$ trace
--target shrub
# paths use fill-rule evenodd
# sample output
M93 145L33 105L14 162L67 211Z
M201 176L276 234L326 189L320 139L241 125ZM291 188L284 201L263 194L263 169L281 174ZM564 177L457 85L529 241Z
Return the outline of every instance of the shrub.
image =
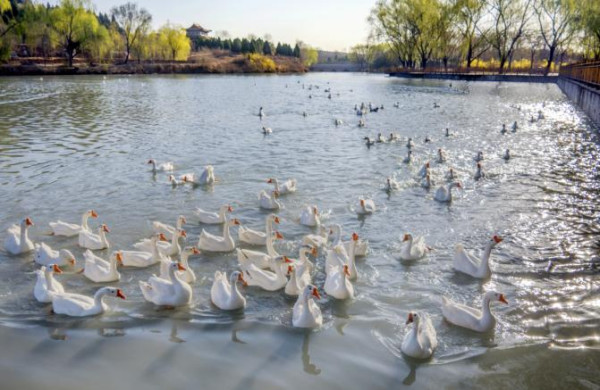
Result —
M276 64L272 59L260 54L248 54L248 61L249 67L252 72L276 72L277 68Z

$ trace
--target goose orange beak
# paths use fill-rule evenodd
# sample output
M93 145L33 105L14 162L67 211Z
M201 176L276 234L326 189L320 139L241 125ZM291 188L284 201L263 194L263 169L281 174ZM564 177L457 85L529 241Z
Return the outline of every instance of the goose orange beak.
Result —
M288 276L292 273L293 269L293 268L290 264L288 267L287 274Z
M317 207L315 207L314 206L313 211L316 216L318 214L318 210Z
M274 219L274 221L276 224L280 224L280 220L279 217L276 216Z
M168 241L166 237L163 233L160 233L159 236L159 240L162 241L166 241L164 242Z
M457 183L456 187L458 188L462 188L462 185L459 183Z
M68 261L71 266L74 266L76 262L75 258L70 258Z
M107 233L110 233L110 231L108 227L106 226L108 225L103 224L102 226L102 230Z
M59 274L63 273L62 272L62 271L59 267L58 265L54 264L53 267L53 272Z
M187 234L185 230L181 230L181 237L185 237L183 238L187 237Z
M116 296L121 299L126 300L126 296L123 293L121 289L117 289L117 293Z
M34 225L32 220L30 219L32 218L27 217L25 221L26 225L28 226L32 226Z
M186 271L186 268L179 263L177 263L178 267L178 270L181 271Z
M508 304L508 302L505 297L504 294L500 294L500 296L498 300L503 303L506 304Z
M361 198L360 203L361 207L364 207L365 203L366 202L362 199Z
M146 163L148 164L152 164L153 162L153 160L150 160Z
M186 219L187 218L183 217L182 216L181 221L184 225L185 224L187 223Z
M123 257L121 252L117 252L116 255L116 260L120 263L122 264L123 260Z
M284 236L278 231L276 231L275 234L276 235L276 239L284 239Z
M233 219L233 224L236 225L240 225L240 221L237 219Z
M98 216L97 212L95 210L91 210L90 216L93 218L97 218Z
M233 208L230 206L228 206L228 212L233 212Z
M292 263L292 261L286 256L284 256L284 262L287 263Z
M273 183L273 180L272 179L268 179L267 182L268 183Z
M316 257L318 255L318 251L316 247L312 247L311 252L312 255Z
M273 196L276 198L280 197L279 196L279 192L277 191L273 191Z
M497 243L499 243L503 241L503 240L504 239L499 236L495 235L494 237L493 235L493 240Z
M192 253L195 254L200 254L201 252L195 247L192 248Z
M406 324L412 323L414 320L413 313L409 313L408 318L406 322Z
M245 287L249 285L248 284L243 275L243 273L240 273L238 276L238 281L242 282L242 283Z
M354 232L352 235L352 240L354 241L358 241L359 239L359 238L358 234Z
M349 277L350 277L350 275L349 270L347 265L344 265L344 266L343 270L345 274Z
M321 297L319 292L315 286L312 291L312 295L318 299L321 299Z

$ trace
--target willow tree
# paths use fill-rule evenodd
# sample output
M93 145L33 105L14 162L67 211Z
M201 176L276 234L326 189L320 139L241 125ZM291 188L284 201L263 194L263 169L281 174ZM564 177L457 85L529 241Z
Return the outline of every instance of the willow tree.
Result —
M583 36L584 54L586 58L591 58L600 59L600 1L596 0L582 0L580 3L582 17L581 18L581 26L583 30Z
M100 44L108 35L105 27L100 24L96 16L91 10L91 3L83 0L61 0L59 6L53 9L50 15L52 27L60 38L60 44L63 48L67 57L68 66L72 68L74 57L88 49L94 49L94 45Z
M137 4L129 2L125 4L111 8L111 14L114 20L122 31L124 36L126 57L123 63L127 64L132 48L140 37L148 33L152 19L152 17L146 9L142 8L138 8Z
M173 61L186 61L191 51L191 43L184 30L180 27L167 24L158 30L160 44L164 49L168 51L170 59Z
M416 33L408 18L409 11L407 3L403 0L379 0L372 9L368 20L372 29L371 34L374 39L388 42L391 48L401 65L405 67L414 67L414 62L415 50L417 38Z
M541 36L548 50L547 66L545 72L546 76L550 72L557 48L566 45L572 38L577 31L577 22L580 18L579 13L580 8L574 0L537 0L534 4L534 8L540 28Z
M420 59L421 67L425 69L435 50L439 47L440 31L441 5L438 0L405 0L408 10L407 17L407 21L416 39L416 43L415 48Z
M506 64L516 48L517 42L523 37L527 23L531 16L531 4L533 0L489 0L492 20L492 28L488 38L491 45L495 50L498 56L499 62L499 73L503 73Z
M459 32L461 39L461 45L467 68L470 68L473 61L480 58L491 46L486 38L488 32L484 25L483 20L487 13L486 0L455 0L454 6L455 20L455 25Z

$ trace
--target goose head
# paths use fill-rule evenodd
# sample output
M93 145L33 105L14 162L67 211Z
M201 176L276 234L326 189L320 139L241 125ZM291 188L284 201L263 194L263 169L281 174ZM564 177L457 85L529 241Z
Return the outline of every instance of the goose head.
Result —
M494 301L497 301L505 304L509 304L504 294L492 291L490 291L485 293L484 298L484 302L487 303Z
M182 215L181 214L178 218L178 222L182 225L187 223L186 218Z
M95 218L99 217L98 216L97 212L94 210L89 210L87 213L88 217Z
M178 237L187 238L187 234L185 230L181 229L180 229L177 231Z
M352 276L351 275L349 271L349 268L347 264L343 265L343 274L344 274L348 277Z
M100 228L101 231L105 233L110 233L110 230L106 224L102 224Z
M65 249L61 249L59 252L60 259L63 260L67 261L71 266L74 266L76 262L76 260L74 256L69 250Z
M34 225L34 224L31 218L30 217L26 217L21 223L21 227L22 226L26 228L27 228Z
M160 233L155 237L152 238L155 239L158 241L162 241L167 242L169 241L163 233Z
M273 237L277 240L281 240L284 239L284 236L278 231L274 231L273 234L276 237Z
M183 249L183 252L188 255L197 255L201 253L195 246L188 246Z
M318 208L315 206L312 207L314 215L317 216L318 216L319 212L318 213Z
M149 159L147 163L148 164L150 164L155 165L156 163L154 159Z
M45 268L47 272L49 272L59 274L63 273L62 272L58 265L54 264L50 264L46 267Z
M228 222L229 226L233 226L242 224L240 222L237 218L233 218L235 219L232 219Z
M352 237L352 241L357 242L359 239L359 235L357 233L353 232Z
M450 135L449 132L449 128L446 128L445 131L446 136L448 137Z
M494 247L498 244L503 241L503 238L497 235L494 235L490 240L489 242L492 247Z
M403 238L403 242L410 241L408 240L412 240L412 235L408 233L406 233Z
M274 214L271 214L269 217L274 223L279 224L280 224L280 220L279 217Z
M411 323L416 323L417 325L419 321L419 317L418 313L409 312L406 324L407 325Z
M455 178L455 174L453 168L450 168L448 173L448 177L451 179L454 179Z
M99 291L95 294L99 294L111 296L119 298L125 300L126 298L121 289L112 287L105 287L98 290Z
M117 251L112 253L111 258L113 258L118 262L116 263L122 265L123 261L122 251Z
M173 272L178 271L185 271L187 270L185 266L178 262L171 262L169 265L169 270Z
M292 265L288 265L287 270L286 276L290 276L295 271L295 267Z
M455 187L461 189L462 189L462 186L460 182L454 182L450 184L449 188L451 188Z
M312 285L307 285L304 290L304 294L307 298L310 297L314 297L318 299L321 299L321 296L316 286Z
M230 282L232 285L238 282L238 281L242 283L244 287L248 286L247 282L244 277L242 272L239 271L235 271L231 273L230 278Z

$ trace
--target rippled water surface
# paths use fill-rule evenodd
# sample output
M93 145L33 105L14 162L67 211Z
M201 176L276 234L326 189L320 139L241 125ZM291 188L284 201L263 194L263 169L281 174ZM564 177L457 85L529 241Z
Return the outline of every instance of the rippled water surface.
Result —
M257 195L268 177L298 178L299 192L283 198L280 252L296 256L301 237L311 231L297 224L300 207L313 202L328 215L324 223L341 223L347 236L354 231L370 242L371 251L358 265L357 297L351 302L321 301L325 326L315 333L291 329L291 298L247 288L248 305L244 313L224 314L210 305L209 292L214 271L236 269L235 254L203 255L189 260L197 275L192 308L163 312L144 302L137 281L146 279L158 269L123 269L120 286L129 298L125 301L106 300L115 310L97 318L73 319L49 314L49 306L38 304L32 296L36 268L31 254L14 257L0 251L0 374L8 386L72 388L127 387L312 388L508 388L598 388L600 360L600 267L596 268L600 222L597 130L555 85L400 80L379 75L313 74L301 76L180 76L0 78L0 227L3 231L27 215L35 221L30 238L73 251L79 264L58 277L69 291L92 294L98 287L74 271L82 265L82 251L74 240L48 236L48 222L58 219L76 222L83 211L94 207L111 230L109 239L113 248L126 249L150 232L150 220L173 223L178 214L188 215L188 241L195 243L202 228L192 217L193 208L215 209L226 202L234 205L234 216L250 227L261 228L266 214L258 209ZM510 305L492 307L499 321L494 332L481 335L444 323L439 307L442 295L479 307L481 294L489 289L505 293ZM431 362L418 363L399 353L408 311L428 311L438 332L439 346ZM459 243L479 251L492 234L501 234L505 240L493 251L491 279L482 282L452 271L453 246ZM174 161L178 172L199 171L203 165L214 164L218 182L211 189L171 188L164 174L151 175L145 162L150 158ZM449 165L457 171L464 187L450 206L437 203L415 178L418 170L426 160L432 160L433 179L441 184ZM425 236L433 251L423 261L398 261L400 240L405 231ZM372 196L379 210L361 220L350 210L359 196ZM402 136L400 142L366 148L361 137L394 131ZM353 106L363 101L386 107L366 117L367 128L359 128ZM474 182L474 155L482 150L487 179ZM388 195L382 188L386 176L395 175L402 188ZM415 141L413 164L404 164L407 136ZM501 123L521 125L517 133L500 134ZM448 163L435 163L436 150L446 149ZM541 109L546 119L533 123L528 122ZM500 157L508 147L514 156L508 163ZM263 137L261 126L273 127L273 134ZM262 120L255 115L263 105L268 116ZM325 274L318 272L315 284L322 286ZM443 137L446 126L455 136ZM422 143L427 134L434 142ZM221 227L204 227L218 233Z

